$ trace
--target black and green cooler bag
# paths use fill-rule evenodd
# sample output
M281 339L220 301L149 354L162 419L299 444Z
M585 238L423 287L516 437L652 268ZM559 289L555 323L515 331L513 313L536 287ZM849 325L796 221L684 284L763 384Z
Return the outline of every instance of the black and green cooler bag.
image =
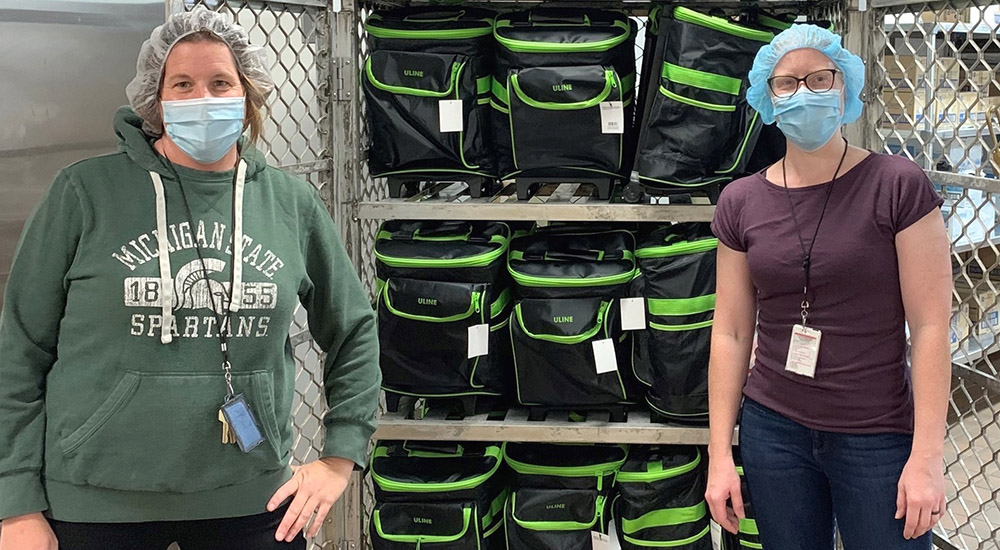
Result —
M497 47L497 60L491 98L494 111L494 134L498 155L499 173L502 178L531 177L603 177L620 178L627 175L633 152L632 138L635 78L635 23L622 13L589 9L539 8L497 16L494 31ZM618 110L621 120L612 125L613 110ZM602 121L602 109L606 110L607 123Z
M503 445L498 443L382 441L376 445L371 462L371 473L375 490L375 503L370 522L370 536L374 550L500 550L503 546L502 535L503 510L507 497L507 479L503 462Z
M481 222L387 221L380 227L375 244L377 286L377 309L383 388L393 394L420 397L504 396L509 390L511 382L509 323L512 300L509 277L504 267L511 234L510 228L505 223Z
M617 476L618 494L614 500L613 512L619 541L623 550L640 550L648 548L675 548L679 550L711 550L710 517L704 495L706 488L705 468L698 447L682 446L631 446L628 459Z
M584 445L516 444L508 444L506 461L513 474L513 482L505 513L505 527L508 550L591 550L591 532L607 533L611 517L611 498L614 487L615 474L626 460L627 448L621 445Z
M635 332L633 363L635 376L647 387L646 400L653 411L666 419L699 423L706 421L708 412L708 364L715 304L717 239L712 236L709 223L684 223L659 228L650 233L637 248L636 253L640 274L633 283L633 295L645 298L647 317L647 330Z
M748 74L757 50L775 36L771 32L737 24L725 18L708 15L682 6L667 6L654 10L650 30L655 34L654 49L645 53L653 59L646 64L642 90L644 94L635 165L636 175L645 188L652 193L698 188L726 182L742 174L761 128L758 114L747 104Z
M582 230L566 232L539 232L517 238L512 243L508 261L508 269L515 283L516 302L511 317L511 342L513 350L517 397L520 404L545 407L596 407L625 404L636 400L638 386L628 366L631 352L631 334L622 331L619 299L625 295L636 272L633 234L623 230L589 232ZM604 354L600 365L595 345L600 349L613 351L614 357Z
M415 174L441 177L469 175L495 177L495 164L491 143L489 94L493 68L493 12L477 8L416 7L373 12L365 22L371 52L361 68L361 81L366 100L366 118L370 135L369 166L373 177L396 176ZM452 115L448 127L442 127L443 109Z
M763 550L753 505L750 496L742 462L738 448L734 448L733 452L736 465L737 472L740 478L742 496L746 518L739 520L739 528L738 539L740 550Z

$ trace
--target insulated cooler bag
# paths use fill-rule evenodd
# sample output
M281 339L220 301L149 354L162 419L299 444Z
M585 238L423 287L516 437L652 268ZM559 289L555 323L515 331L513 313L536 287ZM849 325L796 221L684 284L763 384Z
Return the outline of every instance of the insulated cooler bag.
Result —
M700 451L697 447L679 446L632 446L628 458L617 477L618 495L615 499L613 510L617 533L622 550L641 550L647 548L674 548L680 550L712 550L709 521L710 517L704 495L706 488L705 471Z
M738 449L734 448L734 457L736 461L736 469L741 481L741 489L746 518L739 521L739 531L738 540L740 548L754 550L763 550L760 539L760 535L746 480L741 458Z
M625 14L600 10L540 8L498 16L493 32L497 43L497 61L491 99L494 110L494 133L501 177L562 177L567 178L600 176L620 178L628 173L633 149L630 140L632 135L635 79L634 44L636 25ZM608 109L611 104L620 105L623 118L613 127L602 123L602 109Z
M374 12L364 23L370 40L371 53L363 62L361 81L367 104L367 121L370 135L369 166L373 177L419 174L442 177L468 175L495 178L495 164L491 145L489 93L493 67L492 11L468 7L463 9L441 8L406 8ZM441 102L460 100L461 106L449 108L462 127L459 131L442 131L440 111L449 107Z
M696 188L727 182L742 173L761 127L758 115L746 102L747 76L756 53L762 45L771 41L773 33L736 24L727 19L708 15L680 6L656 7L650 17L651 24L642 90L643 97L635 169L639 182L652 193Z
M656 414L671 420L702 422L708 419L708 385L707 374L715 300L717 239L712 236L709 223L686 223L668 226L654 230L637 249L636 255L641 275L633 283L633 295L645 297L647 316L647 330L636 332L633 364L635 376L647 387L646 402Z
M627 366L631 347L630 334L621 330L619 298L625 295L636 270L633 235L625 230L591 232L578 230L549 232L543 231L514 239L508 259L508 269L515 283L517 300L511 315L511 343L513 350L517 397L520 404L547 407L596 407L625 404L635 400L637 385ZM599 374L594 345L603 340L614 352L610 370Z
M504 263L510 240L510 230L507 224L492 222L388 221L382 225L376 237L377 311L383 388L392 394L422 397L503 396L510 386L510 344L508 328L511 308L511 292ZM486 354L469 357L475 346L474 338L489 339Z
M610 520L610 499L614 486L615 474L626 460L627 447L619 445L584 445L512 444L507 447L506 462L512 471L513 481L511 492L505 510L505 527L508 550L591 550L591 531L607 533Z
M501 528L507 493L502 444L465 442L457 443L395 441L381 441L376 445L371 462L371 471L375 492L375 503L370 522L370 536L374 550L499 550L503 547Z

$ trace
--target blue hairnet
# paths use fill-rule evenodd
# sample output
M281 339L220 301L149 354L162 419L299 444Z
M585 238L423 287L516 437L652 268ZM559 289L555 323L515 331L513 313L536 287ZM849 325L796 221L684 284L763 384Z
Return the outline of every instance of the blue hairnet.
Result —
M780 59L788 52L799 49L815 49L827 56L842 73L845 84L845 102L843 122L848 123L854 122L860 117L863 107L860 97L865 78L865 67L860 57L843 48L841 36L820 27L808 24L797 24L777 35L770 44L763 46L756 55L753 66L749 74L750 87L747 93L747 101L760 115L764 124L772 124L775 120L773 105L767 82Z

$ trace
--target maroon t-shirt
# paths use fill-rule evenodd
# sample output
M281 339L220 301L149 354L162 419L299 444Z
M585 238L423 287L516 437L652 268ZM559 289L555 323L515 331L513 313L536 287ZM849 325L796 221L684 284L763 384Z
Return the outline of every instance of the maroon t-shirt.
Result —
M913 402L905 350L904 316L894 236L940 206L943 202L922 170L914 163L900 156L872 154L836 180L811 257L811 305L808 325L823 331L815 379L788 372L784 369L793 324L800 323L804 281L803 255L785 188L757 174L734 181L721 194L712 225L713 232L726 247L746 253L758 305L756 361L744 390L746 396L812 429L846 433L913 432ZM807 249L831 183L789 190Z

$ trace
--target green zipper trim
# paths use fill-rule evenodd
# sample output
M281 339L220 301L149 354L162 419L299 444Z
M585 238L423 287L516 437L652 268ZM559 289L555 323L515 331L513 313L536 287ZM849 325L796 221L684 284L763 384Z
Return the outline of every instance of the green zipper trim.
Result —
M692 462L671 468L654 471L649 470L642 472L622 471L618 473L616 479L620 482L635 482L646 483L678 477L694 470L701 464L702 459L699 451L696 457ZM658 466L662 467L662 463L658 462L648 463L647 467L652 466Z
M469 385L474 389L480 390L485 388L485 384L475 384L475 377L480 361L483 356L480 355L475 357L472 368L470 372ZM479 320L480 324L487 324L486 313L486 306L485 302L486 298L486 293L482 293L480 297L480 303L476 310L480 312L480 318Z
M483 539L488 538L497 532L500 528L504 526L504 521L498 521L493 527L488 529L484 531L483 535ZM478 540L477 542L477 549L478 547Z
M684 539L669 541L648 541L636 539L623 534L623 538L628 542L637 546L653 548L670 548L683 546L692 544L709 535L711 527L707 526L700 533Z
M394 308L390 300L389 287L387 284L384 288L383 301L387 308L393 315L406 319L417 321L437 323L446 323L453 322L469 318L476 312L481 310L480 304L482 293L478 291L473 291L471 297L469 309L465 312L443 317L438 317L414 314L401 311Z
M646 529L675 526L694 522L706 517L707 507L704 500L693 506L656 510L647 513L633 520L622 518L622 530L624 534L634 534Z
M547 278L521 274L510 269L509 270L512 276L517 283L523 286L530 287L577 287L604 286L627 283L635 277L636 271L635 269L626 273L615 275L582 279L554 278Z
M594 107L606 100L616 86L615 73L611 70L605 70L605 87L596 97L589 100L568 103L546 102L538 101L526 95L520 86L517 74L511 74L510 79L513 90L519 99L530 107L547 110L565 111L589 109Z
M375 250L375 255L378 260L391 267L412 268L447 268L480 267L486 266L505 254L509 245L509 241L505 241L501 247L493 251L464 258L452 259L424 259L398 258L386 256Z
M598 312L596 325L592 328L581 334L577 335L566 336L542 334L535 334L531 332L525 327L522 316L521 303L515 305L514 310L518 324L523 332L532 339L554 343L571 345L580 344L594 337L601 331L604 326L604 319L611 302L602 301Z
M698 413L689 413L683 414L679 413L669 412L659 408L651 403L647 394L647 396L645 400L648 406L655 412L663 416L682 418L703 418L707 416L708 412Z
M709 180L705 182L695 183L675 182L663 180L647 176L640 175L639 177L640 181L649 181L661 184L680 187L686 187L693 188L702 187L716 183L730 181L732 177L720 177Z
M736 469L738 476L742 477L743 475L744 477L744 470L743 466L737 466Z
M781 31L786 30L792 27L793 23L782 21L763 14L758 14L758 21L761 25L773 28Z
M635 89L636 79L636 75L634 72L620 78L621 87L624 95L624 92L630 92L634 93Z
M497 300L492 303L490 307L490 317L491 319L495 318L501 314L510 302L512 293L510 288L506 288L501 293Z
M718 174L728 174L734 172L746 151L749 141L751 135L759 117L759 113L754 110L754 114L749 125L741 145L738 155L734 161L733 165L729 168L727 170L716 172Z
M654 258L661 258L705 252L718 248L718 238L709 238L692 241L686 241L671 245L665 246L649 247L641 248L636 251L635 256L641 259Z
M739 533L755 536L759 536L759 532L756 520L747 518L739 520Z
M661 85L659 88L659 92L670 99L696 107L719 112L735 112L737 106L733 105L721 105L692 99L682 96L671 91Z
M628 23L623 21L615 21L613 26L624 31L620 36L593 42L571 43L550 43L521 40L507 38L500 35L499 29L513 27L510 20L496 20L493 32L498 43L512 52L525 53L564 53L595 52L607 51L625 42L631 34Z
M490 327L490 332L495 332L501 330L509 325L510 321L510 317L508 317L499 323Z
M518 525L523 528L534 531L576 531L593 528L600 518L600 512L603 508L606 497L602 495L595 498L595 511L593 520L588 522L560 521L528 521L522 520L516 517L516 491L511 493L511 516Z
M706 72L664 62L662 70L662 77L676 83L731 95L738 96L743 82L737 78Z
M716 302L716 294L711 294L689 298L671 299L659 299L651 298L647 299L647 304L648 310L651 315L664 316L678 316L698 314L714 310Z
M494 78L492 81L492 86L491 88L493 96L504 104L509 104L509 98L508 93L505 86L498 81Z
M492 33L492 29L487 27L481 28L444 30L440 29L436 30L431 29L425 30L407 30L389 29L366 23L365 30L371 35L377 38L388 39L413 39L418 40L422 39L439 40L459 40L476 38L488 35Z
M524 463L505 455L504 459L515 472L526 475L536 475L560 477L601 477L615 472L625 463L626 458L617 461L585 466L549 466Z
M457 535L392 535L384 532L381 523L380 510L376 509L373 515L373 519L378 535L383 539L392 542L421 544L422 543L430 543L434 544L455 542L463 538L467 533L471 523L472 507L463 507L463 528Z
M506 115L509 114L509 109L500 105L496 103L491 100L490 103L491 107L501 113Z
M508 497L509 489L505 487L497 496L490 505L490 507L482 517L482 527L484 530L489 528L493 521L500 517L503 512Z
M480 95L487 94L490 92L492 80L492 76L488 76L486 77L478 78L476 82L477 82L477 94Z
M465 63L453 63L449 80L450 83L448 89L442 92L432 91L400 86L391 85L380 82L374 75L372 71L372 67L371 56L366 61L365 71L368 79L376 88L394 94L411 95L420 97L439 98L448 97L454 91L458 77Z
M701 329L711 327L713 323L713 320L708 320L703 322L688 324L678 325L667 325L651 322L649 324L652 329L660 331L671 332L677 332Z
M728 34L746 39L769 43L773 40L774 34L770 32L752 29L735 24L723 18L708 15L680 6L674 9L673 16L676 20L694 24Z
M761 543L756 543L740 539L742 540L739 541L741 546L755 550L763 550L763 547Z
M487 447L484 456L496 458L496 463L488 472L462 481L430 483L424 482L401 482L385 478L376 473L373 468L371 472L372 478L381 489L390 492L403 492L426 493L461 491L475 488L491 478L499 469L502 464L505 443L498 447L494 446Z

